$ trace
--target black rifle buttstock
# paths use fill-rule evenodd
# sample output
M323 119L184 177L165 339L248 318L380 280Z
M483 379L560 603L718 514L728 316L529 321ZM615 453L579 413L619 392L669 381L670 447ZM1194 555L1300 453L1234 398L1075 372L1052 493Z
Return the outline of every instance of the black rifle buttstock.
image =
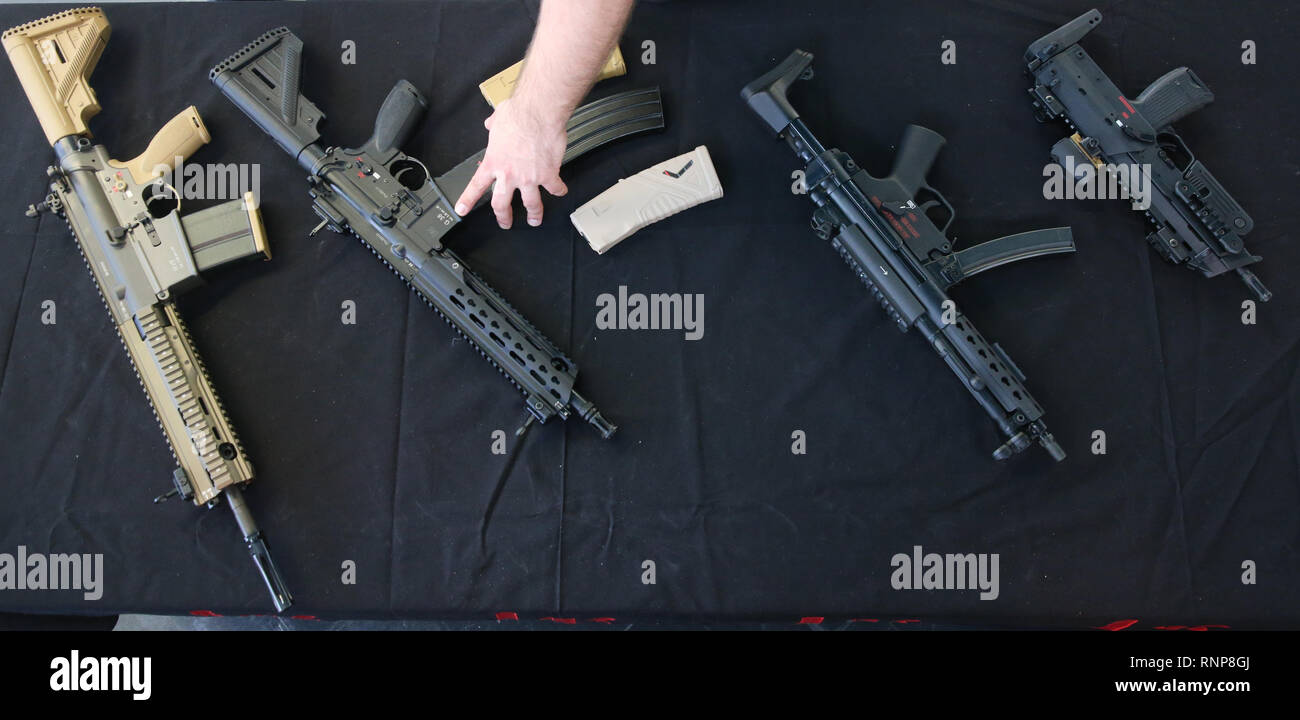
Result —
M751 109L775 135L780 135L799 115L789 102L787 92L790 86L798 80L807 80L813 77L812 63L815 57L811 53L796 48L784 61L770 71L744 87L741 92L741 96Z
M1101 22L1102 16L1098 10L1091 9L1058 29L1041 37L1029 46L1024 57L1026 64L1031 70L1055 56L1065 49L1079 42Z
M208 76L222 93L290 155L297 158L304 149L319 140L318 124L325 115L300 92L303 41L286 27L279 27L267 32L212 68Z

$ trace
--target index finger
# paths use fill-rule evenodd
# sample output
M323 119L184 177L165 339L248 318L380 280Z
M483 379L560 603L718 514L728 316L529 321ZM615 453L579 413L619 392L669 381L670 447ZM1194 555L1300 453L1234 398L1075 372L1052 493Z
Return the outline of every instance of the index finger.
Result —
M464 216L473 208L485 192L492 184L494 179L481 163L461 195L457 200L454 208L457 215Z

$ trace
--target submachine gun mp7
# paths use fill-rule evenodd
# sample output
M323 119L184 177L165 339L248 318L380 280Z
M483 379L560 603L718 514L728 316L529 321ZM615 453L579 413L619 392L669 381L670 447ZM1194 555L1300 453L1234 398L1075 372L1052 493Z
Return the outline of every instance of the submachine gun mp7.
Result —
M1178 67L1157 79L1133 100L1129 100L1078 43L1101 23L1101 13L1094 9L1032 43L1025 53L1026 70L1035 83L1029 92L1039 122L1062 119L1076 132L1054 144L1051 156L1064 167L1072 157L1076 168L1133 165L1149 177L1152 189L1150 206L1145 212L1155 227L1147 236L1148 245L1167 261L1183 265L1211 278L1234 270L1260 301L1267 301L1273 295L1247 266L1262 260L1245 249L1244 238L1254 227L1253 220L1192 152L1172 124L1214 101L1214 94L1188 67Z

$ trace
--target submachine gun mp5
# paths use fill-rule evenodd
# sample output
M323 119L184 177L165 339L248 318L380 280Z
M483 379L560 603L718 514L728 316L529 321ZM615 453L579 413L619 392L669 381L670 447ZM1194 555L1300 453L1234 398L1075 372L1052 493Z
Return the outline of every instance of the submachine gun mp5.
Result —
M903 332L915 327L997 425L1007 440L993 452L994 459L1005 459L1037 442L1055 461L1063 460L1066 454L1043 423L1044 412L1023 383L1026 377L998 344L988 343L948 297L947 289L967 277L1013 261L1075 250L1069 227L1038 230L989 241L957 252L945 234L955 214L945 199L925 181L926 175L945 141L939 134L916 125L906 127L890 176L878 179L856 165L846 152L825 148L804 124L786 96L794 81L812 78L812 54L796 49L785 61L741 90L742 97L770 132L786 140L804 166L807 194L817 206L811 223L818 236L832 244ZM928 213L933 210L947 215L943 228L937 227Z

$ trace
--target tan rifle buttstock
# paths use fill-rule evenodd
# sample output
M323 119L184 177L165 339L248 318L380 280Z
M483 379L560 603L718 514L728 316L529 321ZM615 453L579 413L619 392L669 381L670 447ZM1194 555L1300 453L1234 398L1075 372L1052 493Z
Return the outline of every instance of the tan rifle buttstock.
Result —
M0 39L50 144L67 135L89 135L87 121L100 111L100 106L88 80L106 45L110 32L109 23L99 8L89 7L69 10L12 28L4 32Z

